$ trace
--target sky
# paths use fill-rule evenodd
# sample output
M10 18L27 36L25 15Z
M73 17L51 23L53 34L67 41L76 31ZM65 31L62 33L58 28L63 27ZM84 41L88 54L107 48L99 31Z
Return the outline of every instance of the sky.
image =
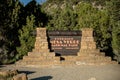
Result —
M29 2L33 0L19 0L25 5ZM39 3L41 3L45 1L46 0L35 0Z

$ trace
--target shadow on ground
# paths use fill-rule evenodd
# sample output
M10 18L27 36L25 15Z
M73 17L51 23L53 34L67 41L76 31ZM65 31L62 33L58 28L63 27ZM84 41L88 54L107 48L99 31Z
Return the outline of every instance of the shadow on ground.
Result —
M0 68L5 67L4 65L0 65Z
M42 76L44 77L40 77L32 79L30 80L50 80L54 77L50 76Z
M18 73L24 73L28 75L36 72L32 71L18 71Z

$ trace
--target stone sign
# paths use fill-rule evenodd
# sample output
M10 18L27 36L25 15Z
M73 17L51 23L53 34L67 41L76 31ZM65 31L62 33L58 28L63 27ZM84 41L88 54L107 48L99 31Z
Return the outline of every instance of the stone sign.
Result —
M50 45L50 49L56 53L56 54L65 55L77 55L78 50L79 52L80 47L80 43L81 31L49 31L48 34Z
M16 65L20 66L37 67L46 67L61 66L65 66L82 65L97 65L112 64L116 64L116 62L112 61L111 62L111 57L106 57L105 54L106 53L100 52L100 50L96 48L96 42L94 40L93 33L93 29L89 28L85 28L81 29L81 31L51 31L46 31L46 28L37 28L36 31L36 39L34 47L35 48L31 51L33 52L28 52L28 55L25 55L21 61L20 59L17 63L16 61ZM61 55L59 56L58 54L56 57L56 53L59 54ZM54 51L52 53L50 50L50 49Z

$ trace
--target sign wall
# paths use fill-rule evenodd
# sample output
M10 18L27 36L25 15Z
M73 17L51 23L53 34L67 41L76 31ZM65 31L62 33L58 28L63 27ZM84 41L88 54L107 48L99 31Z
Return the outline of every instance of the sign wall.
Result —
M80 44L81 32L79 31L50 31L52 32L48 32L49 41L50 45L50 49L56 53L62 55L77 55L77 51L78 52L80 48Z

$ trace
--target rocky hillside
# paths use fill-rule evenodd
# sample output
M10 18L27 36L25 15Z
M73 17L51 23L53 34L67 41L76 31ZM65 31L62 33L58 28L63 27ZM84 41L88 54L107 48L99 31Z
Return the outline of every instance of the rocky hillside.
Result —
M76 5L82 3L80 2L85 2L90 3L94 6L99 8L103 8L101 7L104 6L106 2L106 1L110 1L108 0L48 0L42 5L42 9L46 12L51 14L54 10L59 8L63 9L65 6L65 4L68 4L74 8Z

